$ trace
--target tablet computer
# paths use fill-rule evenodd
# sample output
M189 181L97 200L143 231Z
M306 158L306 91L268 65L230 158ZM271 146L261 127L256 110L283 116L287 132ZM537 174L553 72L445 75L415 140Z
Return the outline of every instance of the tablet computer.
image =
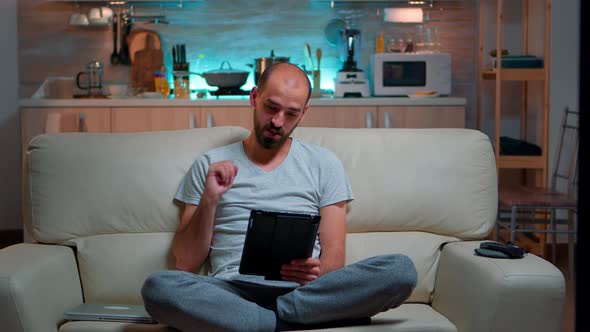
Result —
M311 257L318 233L320 221L320 215L312 214L303 214L256 210L252 210L250 216L239 269L240 274L261 275L268 280L281 280L280 270L282 265L296 259Z

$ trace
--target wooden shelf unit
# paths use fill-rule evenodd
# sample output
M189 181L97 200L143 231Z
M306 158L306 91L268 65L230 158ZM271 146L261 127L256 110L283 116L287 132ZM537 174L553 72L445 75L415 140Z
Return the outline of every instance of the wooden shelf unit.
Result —
M481 0L479 18L479 63L477 113L477 129L482 130L483 107L482 102L484 81L495 80L494 97L494 129L493 136L498 170L499 174L501 169L517 169L530 170L536 172L534 185L543 187L547 186L549 119L549 82L551 19L551 0L522 0L522 15L521 19L522 29L522 54L529 54L529 43L534 40L529 36L534 29L529 28L530 20L541 18L538 16L544 15L544 25L542 49L536 51L543 57L544 68L502 68L501 64L494 68L486 68L484 62L487 58L487 52L492 48L499 50L505 49L502 38L503 34L505 11L504 3L510 0ZM520 140L527 140L527 120L529 109L529 98L531 97L529 83L531 81L541 82L543 93L534 98L540 98L541 112L540 116L542 123L539 135L540 141L536 142L541 148L542 152L541 156L524 156L500 155L500 145L502 110L502 88L505 81L520 81L522 94L520 117ZM496 42L494 46L484 45L484 31L490 26L486 26L486 8L491 8L487 5L496 6L496 30L495 34ZM502 64L500 55L495 63Z
M521 168L530 169L545 169L545 158L542 156L520 156L504 155L500 155L498 162L499 168L512 169L523 169Z
M504 68L506 69L502 69L501 80L504 81L541 81L545 80L545 72L544 68L526 69L508 69ZM497 76L497 70L483 70L481 74L483 80L495 80Z

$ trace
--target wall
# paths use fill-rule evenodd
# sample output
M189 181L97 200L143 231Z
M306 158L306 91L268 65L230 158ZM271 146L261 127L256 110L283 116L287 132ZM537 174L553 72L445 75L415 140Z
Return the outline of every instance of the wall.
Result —
M250 70L256 58L269 56L272 49L279 56L289 56L292 62L299 65L304 64L304 44L310 43L314 55L316 48L322 48L322 89L333 89L333 80L341 65L338 49L329 45L324 35L324 30L328 22L334 18L349 20L352 26L361 29L363 50L359 56L358 66L368 74L369 56L375 48L375 38L379 30L386 31L386 41L391 36L403 36L414 31L417 25L407 24L382 23L383 4L354 4L330 6L330 2L304 1L241 0L237 1L222 0L210 1L199 3L185 3L182 9L171 6L161 7L135 7L135 14L165 14L168 24L148 24L144 21L136 23L135 28L145 28L158 31L161 35L166 65L171 69L171 46L178 43L186 44L191 70L201 72L220 68L221 61L228 60L234 69ZM110 66L109 59L113 50L112 31L108 28L76 28L68 26L68 19L73 12L88 12L90 4L77 8L74 3L50 2L43 0L20 0L19 5L20 72L21 76L20 97L29 97L47 76L72 76L84 68L85 63L95 57L105 64L104 79L108 82L128 82L129 66ZM476 4L474 0L443 2L443 7L437 6L431 10L431 20L429 24L440 28L441 51L452 53L454 70L453 95L468 97L467 124L471 127L476 126L473 110L475 94L474 76ZM200 76L191 76L193 88L209 88ZM248 89L253 86L254 74L242 88ZM204 57L198 61L200 53Z
M0 165L0 231L8 229L20 229L20 172L19 133L17 100L18 96L17 47L17 0L5 0L0 2L0 31L4 31L0 38L3 51L0 55L0 62L4 65L0 77L0 99L2 103L0 110L0 154L2 158Z
M553 5L551 66L555 69L551 71L550 104L550 133L549 137L550 145L550 167L549 174L552 174L556 151L559 140L559 135L560 127L565 108L568 107L572 110L579 111L579 86L580 60L579 56L580 46L580 0L559 0L559 6Z

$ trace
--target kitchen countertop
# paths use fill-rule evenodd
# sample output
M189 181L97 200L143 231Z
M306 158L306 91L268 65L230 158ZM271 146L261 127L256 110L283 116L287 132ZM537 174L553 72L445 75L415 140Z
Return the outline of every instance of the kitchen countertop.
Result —
M139 98L115 98L111 99L105 98L49 99L39 98L19 99L19 107L217 107L240 106L249 107L249 96L224 96L222 97L193 98L187 99ZM374 97L352 98L335 98L331 97L311 98L309 104L311 106L429 106L463 106L467 103L465 97L445 97L423 98L416 99L407 97Z

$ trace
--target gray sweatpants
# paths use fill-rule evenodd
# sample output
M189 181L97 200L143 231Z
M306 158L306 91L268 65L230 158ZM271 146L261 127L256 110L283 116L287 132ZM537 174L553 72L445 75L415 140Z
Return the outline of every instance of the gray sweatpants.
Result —
M149 276L143 285L142 294L146 309L152 317L161 323L186 331L274 331L277 325L277 319L291 323L312 324L369 317L400 305L409 297L417 282L417 273L413 263L407 256L397 254L378 256L366 259L326 274L306 285L295 288L273 287L238 281L228 281L181 271L158 271Z

